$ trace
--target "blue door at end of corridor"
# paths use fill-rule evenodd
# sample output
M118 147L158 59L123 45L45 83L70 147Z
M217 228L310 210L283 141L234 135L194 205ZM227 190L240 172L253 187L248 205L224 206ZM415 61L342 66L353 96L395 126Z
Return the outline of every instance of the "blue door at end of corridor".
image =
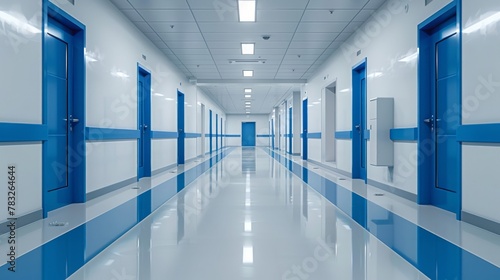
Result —
M456 6L448 5L431 18L432 22L424 22L419 27L419 48L421 53L419 59L419 126L418 151L425 151L422 163L418 167L418 203L423 204L430 204L452 212L460 219L461 211L461 149L460 144L457 140L457 130L461 123L460 111L455 108L461 108L461 88L460 33L457 28L458 19Z
M83 53L85 45L85 27L69 15L58 13L52 4L48 4L46 22L46 31L43 38L44 42L43 49L43 72L44 76L43 103L43 123L47 125L48 131L48 138L43 143L43 175L42 198L43 216L47 218L48 212L72 203L80 203L86 201L86 177L85 150L80 144L85 142L85 69L85 59Z
M216 122L215 124L216 130L216 137L215 137L216 151L220 150L219 149L219 133L218 118L218 114L216 114L216 120L215 118Z
M256 129L255 122L243 122L242 125L242 146L255 146L256 140Z
M138 180L144 177L151 177L151 129L150 131L151 123L151 76L150 72L138 65L138 80L137 84L138 104L138 129L140 134L138 141Z
M177 103L177 113L178 135L178 143L177 147L178 157L177 163L180 164L184 164L185 162L185 114L184 110L185 102L185 97L183 93L179 91L177 91L178 100Z
M308 157L308 99L304 99L303 101L302 108L303 116L302 123L303 127L302 140L302 159L307 161Z
M212 153L213 151L213 132L213 118L212 120L213 115L212 110L209 110L209 152Z
M352 122L353 139L352 140L352 179L361 179L367 182L367 135L368 133L366 124L367 122L367 115L366 117L367 107L367 60L365 59L360 63L353 67L352 74Z

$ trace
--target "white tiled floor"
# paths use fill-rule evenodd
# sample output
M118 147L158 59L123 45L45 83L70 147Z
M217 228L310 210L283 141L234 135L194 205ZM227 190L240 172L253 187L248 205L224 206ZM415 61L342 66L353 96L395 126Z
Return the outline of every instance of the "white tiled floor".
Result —
M261 280L272 279L427 279L420 272L289 172L260 149L246 150L236 149L218 165L205 174L74 274L68 279L257 279Z

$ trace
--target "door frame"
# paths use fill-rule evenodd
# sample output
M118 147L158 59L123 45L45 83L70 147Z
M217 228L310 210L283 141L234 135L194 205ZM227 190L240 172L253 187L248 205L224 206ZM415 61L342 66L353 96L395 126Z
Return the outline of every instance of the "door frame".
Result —
M353 134L352 141L352 179L363 179L366 183L368 178L367 153L367 137L368 133L367 129L367 88L368 84L367 77L367 58L365 58L352 68L352 130ZM364 93L362 92L358 82L357 82L364 78L365 80L365 88ZM360 150L357 149L360 145L364 145L365 156L363 156ZM356 137L357 125L360 125L360 132L358 137ZM361 117L364 112L364 128ZM362 166L362 161L364 161L364 169ZM360 140L363 143L359 143Z
M177 90L177 129L178 133L177 150L177 165L185 164L185 102L185 95L181 91Z
M223 119L221 116L220 131L220 149L224 148L223 147Z
M289 131L288 138L289 136L288 143L288 152L289 154L293 154L292 146L293 144L293 108L291 107L290 106L288 110L289 120L289 125L288 129Z
M212 141L213 133L213 113L211 109L209 109L209 153L211 154L213 151L213 145Z
M73 128L72 142L69 146L72 158L76 161L69 168L70 177L72 192L72 203L82 203L86 201L86 137L85 133L86 115L86 69L84 52L86 44L86 26L58 7L48 1L43 1L42 48L42 63L43 67L42 90L42 123L47 126L48 120L48 97L47 68L48 58L46 53L45 36L48 30L49 18L58 22L73 32L74 53L72 57L73 70L72 77L72 84L73 114L80 120ZM57 192L49 192L49 188L48 184L51 167L51 163L47 155L52 153L47 140L42 143L42 205L43 217L46 218L49 212L63 206L57 204Z
M151 72L143 66L138 63L137 68L137 128L139 132L139 137L137 145L137 181L144 177L151 177L151 107ZM139 84L141 77L145 77L145 87L150 91L143 94L143 98L139 98ZM144 115L144 128L140 122L140 116L143 109L145 110ZM141 156L143 161L143 168L139 166ZM141 142L144 147L143 154L141 151Z
M458 77L459 101L461 107L462 101L462 46L461 1L455 0L418 25L418 45L419 49L418 72L418 108L417 112L418 116L418 137L417 141L418 147L419 163L417 166L417 204L426 204L435 205L436 193L434 183L435 178L434 165L434 156L435 152L434 147L429 152L429 145L433 145L431 138L431 134L427 124L423 121L432 114L430 107L432 91L432 77L429 73L428 69L433 66L430 63L432 55L429 48L432 43L429 31L437 27L452 17L456 17L458 44L459 59L458 64ZM461 219L462 197L462 186L461 181L462 171L460 167L457 169L458 183L456 197L457 208L453 211L456 215L457 219ZM462 143L459 143L460 147L457 152L458 166L462 167L462 154L461 147ZM459 109L458 115L460 124L462 122L462 113Z
M205 111L206 109L205 104L201 103L200 108L201 113L200 114L200 118L201 118L200 122L201 128L200 127L201 133L201 137L200 155L203 156L205 155L206 139L206 122L205 117L206 119Z
M216 114L215 123L216 132L215 136L216 134L215 141L216 151L220 150L219 149L219 132L218 128L219 130L218 123L218 114Z
M302 102L302 153L302 159L304 160L308 160L308 98L304 98Z

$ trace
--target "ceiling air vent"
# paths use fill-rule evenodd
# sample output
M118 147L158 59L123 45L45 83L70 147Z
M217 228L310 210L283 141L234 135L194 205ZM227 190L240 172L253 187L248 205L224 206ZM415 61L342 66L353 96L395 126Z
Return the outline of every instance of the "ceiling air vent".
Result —
M264 64L266 63L266 59L230 59L228 60L230 64Z

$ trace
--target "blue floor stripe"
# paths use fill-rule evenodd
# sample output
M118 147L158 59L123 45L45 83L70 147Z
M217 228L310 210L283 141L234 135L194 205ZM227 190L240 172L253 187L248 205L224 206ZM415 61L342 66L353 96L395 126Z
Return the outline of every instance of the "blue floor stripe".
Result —
M461 248L390 211L339 185L280 155L270 150L266 150L267 153L335 205L368 231L413 265L428 277L432 279L500 279L500 268L481 258Z
M235 148L229 148L192 168L176 176L130 200L47 243L17 258L16 263L16 272L8 271L9 263L0 267L0 279L27 279L34 280L38 279L49 280L65 279L75 272L112 243L187 186L233 151Z

